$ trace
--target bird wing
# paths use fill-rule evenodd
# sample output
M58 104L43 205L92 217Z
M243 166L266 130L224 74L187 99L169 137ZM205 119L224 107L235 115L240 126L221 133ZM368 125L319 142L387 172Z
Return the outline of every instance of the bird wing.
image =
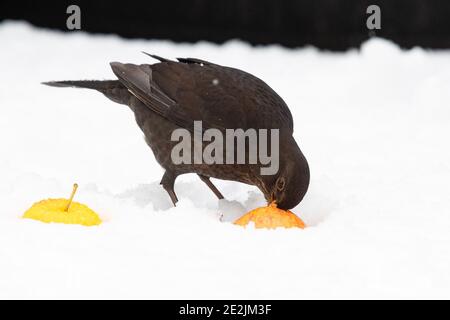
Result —
M253 128L292 128L292 116L283 101L272 89L259 79L240 70L221 66L202 60L191 58L178 58L179 62L163 59L161 63L150 65L123 64L115 62L111 63L112 69L121 82L128 90L153 111L179 126L193 131L193 121L202 121L202 129L216 128L222 131L229 128L240 128L244 129Z

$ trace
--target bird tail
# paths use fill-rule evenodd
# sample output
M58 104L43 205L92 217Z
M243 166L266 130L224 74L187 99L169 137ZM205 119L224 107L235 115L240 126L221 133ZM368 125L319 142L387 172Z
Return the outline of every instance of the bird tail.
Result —
M117 103L124 104L128 104L130 96L128 91L125 86L121 84L119 80L68 80L64 81L57 81L43 82L42 84L54 87L68 87L83 88L92 89L100 92L113 101Z
M97 90L103 92L110 89L122 87L118 80L68 80L64 81L58 81L42 82L42 84L54 87L66 87L85 88Z

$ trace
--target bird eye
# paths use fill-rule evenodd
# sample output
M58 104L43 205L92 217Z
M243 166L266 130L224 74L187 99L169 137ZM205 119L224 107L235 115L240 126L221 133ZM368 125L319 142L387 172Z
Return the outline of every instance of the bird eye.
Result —
M282 191L284 189L285 185L285 179L283 178L279 178L277 181L277 182L276 186L279 191Z

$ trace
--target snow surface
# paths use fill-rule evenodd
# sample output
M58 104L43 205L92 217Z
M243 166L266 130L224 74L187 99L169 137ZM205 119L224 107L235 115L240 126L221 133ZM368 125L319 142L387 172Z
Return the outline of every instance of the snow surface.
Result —
M313 48L290 50L278 46L252 47L238 40L219 45L202 42L195 44L175 44L168 41L124 40L118 37L78 33L66 34L38 29L21 22L4 22L0 27L0 147L0 298L268 298L450 298L450 150L450 51L430 52L419 48L403 51L388 41L373 38L360 49L342 53L321 52ZM141 50L167 57L196 57L247 70L268 82L289 104L295 120L295 136L310 163L312 177L310 189L304 201L294 210L310 227L304 230L267 230L243 229L228 222L265 202L256 188L232 182L215 181L228 200L219 202L195 175L182 176L175 187L181 201L175 209L171 207L169 198L158 184L163 172L148 149L129 109L88 90L60 89L43 86L40 81L71 79L114 79L108 63L112 61L142 63L150 61ZM75 200L88 204L106 220L100 227L47 224L21 218L22 213L36 201L50 197L68 197L74 181L81 185Z

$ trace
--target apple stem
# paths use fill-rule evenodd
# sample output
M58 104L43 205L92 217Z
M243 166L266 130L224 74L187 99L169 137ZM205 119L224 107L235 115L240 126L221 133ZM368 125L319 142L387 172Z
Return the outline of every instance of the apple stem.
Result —
M64 211L67 212L68 212L69 209L71 205L76 192L78 187L78 184L75 183L73 186L73 188L71 196L70 195L69 201Z

